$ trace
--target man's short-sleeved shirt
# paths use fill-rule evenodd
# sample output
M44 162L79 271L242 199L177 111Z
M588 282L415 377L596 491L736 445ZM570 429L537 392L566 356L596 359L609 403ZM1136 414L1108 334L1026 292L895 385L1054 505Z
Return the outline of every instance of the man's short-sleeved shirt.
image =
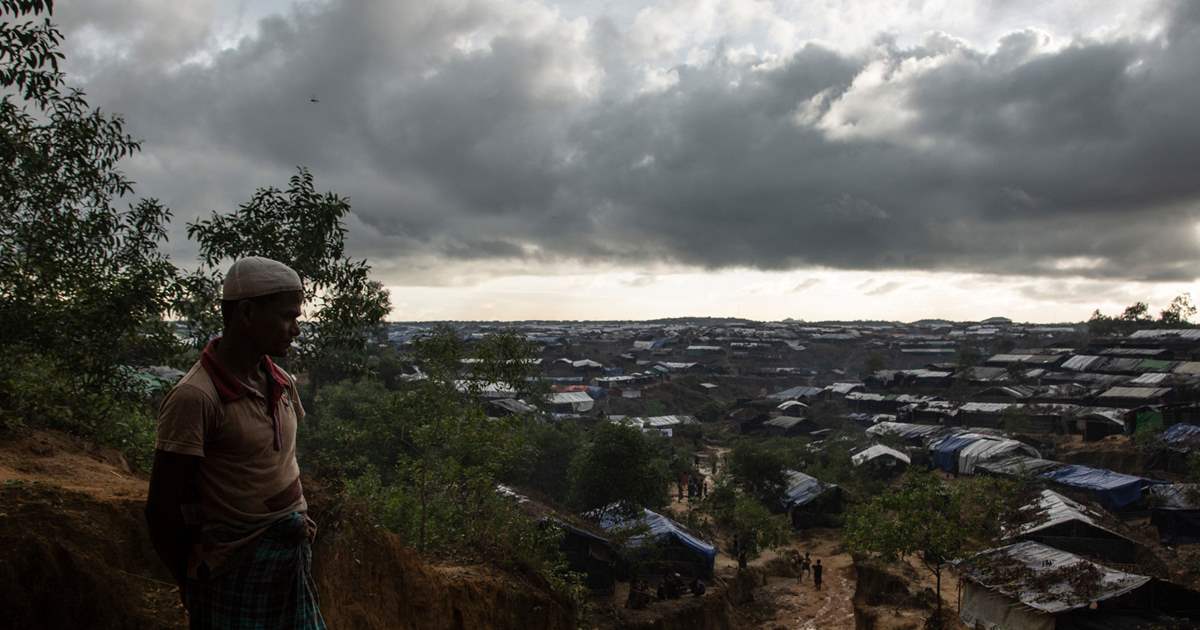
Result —
M306 512L307 506L302 490L295 450L297 423L304 415L293 379L265 357L260 367L265 372L266 392L260 392L231 377L215 360L212 353L218 340L209 345L202 357L172 389L163 402L158 419L156 449L203 458L199 467L201 532L216 528L250 534L259 531L292 512Z

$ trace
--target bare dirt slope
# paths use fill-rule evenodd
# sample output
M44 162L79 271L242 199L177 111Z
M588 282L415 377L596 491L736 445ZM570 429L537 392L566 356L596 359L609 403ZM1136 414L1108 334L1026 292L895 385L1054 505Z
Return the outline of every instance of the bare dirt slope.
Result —
M175 587L152 551L142 517L146 488L146 478L130 473L120 456L62 434L39 432L0 440L0 611L0 628L186 628L186 617ZM361 524L363 520L347 515L322 514L320 498L311 501L316 515L325 522L314 550L314 570L321 594L322 611L332 628L507 628L554 629L571 627L567 609L535 581L480 566L434 566L425 562L388 533Z

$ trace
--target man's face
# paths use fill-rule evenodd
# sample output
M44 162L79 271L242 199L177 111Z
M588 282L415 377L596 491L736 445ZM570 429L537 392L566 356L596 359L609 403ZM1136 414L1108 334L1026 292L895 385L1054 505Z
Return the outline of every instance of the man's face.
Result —
M298 319L302 313L303 294L299 292L290 292L275 295L263 300L256 300L249 312L248 322L249 328L249 336L254 342L261 353L279 357L286 357L292 341L300 334Z

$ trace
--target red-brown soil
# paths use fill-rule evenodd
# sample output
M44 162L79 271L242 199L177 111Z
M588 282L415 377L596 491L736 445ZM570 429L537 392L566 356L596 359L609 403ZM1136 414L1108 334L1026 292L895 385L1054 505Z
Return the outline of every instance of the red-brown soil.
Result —
M186 614L179 604L178 591L152 551L142 517L147 483L143 476L130 473L119 455L55 432L37 432L0 441L0 611L0 628L186 628ZM533 580L481 566L435 566L424 561L390 533L363 525L359 518L329 516L314 548L314 570L321 597L322 612L331 628L507 628L554 629L571 627L570 611ZM319 501L313 501L315 514L321 517Z

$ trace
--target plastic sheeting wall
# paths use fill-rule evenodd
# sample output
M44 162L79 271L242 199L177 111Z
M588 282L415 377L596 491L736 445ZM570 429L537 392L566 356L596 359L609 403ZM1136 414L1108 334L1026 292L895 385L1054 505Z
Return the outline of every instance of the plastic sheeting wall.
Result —
M962 597L960 619L970 628L982 627L986 630L1055 630L1056 621L1054 616L1031 609L1009 598L971 582L964 582L962 589Z

